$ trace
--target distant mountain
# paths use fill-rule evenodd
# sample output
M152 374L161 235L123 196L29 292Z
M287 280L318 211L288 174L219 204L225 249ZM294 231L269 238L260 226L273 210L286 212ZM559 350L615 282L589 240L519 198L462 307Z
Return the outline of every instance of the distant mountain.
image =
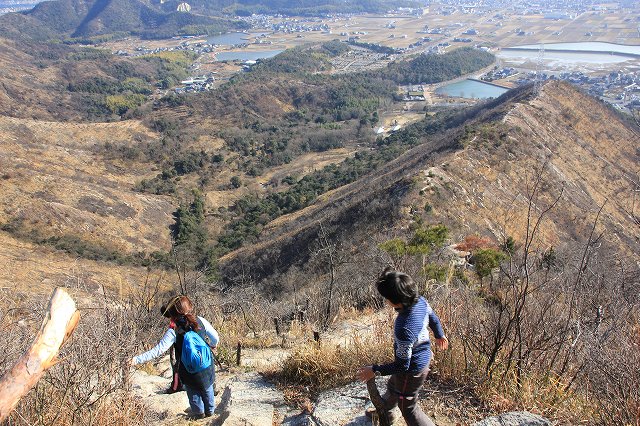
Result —
M178 6L181 2L176 0L57 0L39 3L32 10L7 14L0 16L0 34L13 39L47 40L54 39L85 39L122 33L139 35L145 38L162 38L180 34L214 33L246 28L245 24L233 20L234 16L245 16L254 13L297 15L324 15L334 13L380 13L401 6L420 6L416 2L404 0L399 2L384 0L244 0L196 0L188 1L192 12L177 12Z
M166 5L154 4L140 0L59 0L40 3L30 11L9 14L0 16L0 32L9 38L39 40L79 38L80 39L124 33L139 35L145 38L161 38L181 34L215 32L244 28L244 24L221 18L180 12L173 8L169 9Z

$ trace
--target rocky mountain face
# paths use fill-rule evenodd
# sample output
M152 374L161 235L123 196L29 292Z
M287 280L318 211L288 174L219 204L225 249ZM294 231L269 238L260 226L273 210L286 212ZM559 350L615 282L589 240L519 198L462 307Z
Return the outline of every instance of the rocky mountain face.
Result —
M464 225L486 230L500 240L509 234L520 240L526 230L526 221L530 198L537 213L551 206L542 234L543 243L557 247L569 242L584 242L594 224L600 230L605 230L605 239L613 246L628 254L637 252L640 242L636 211L634 216L633 193L638 186L639 136L622 122L619 116L602 103L563 83L552 83L544 86L539 94L529 102L515 104L495 127L500 133L499 137L485 135L483 126L467 135L464 140L465 150L449 158L444 171L442 165L435 165L434 174L452 182L451 197L447 204L454 205L444 213Z

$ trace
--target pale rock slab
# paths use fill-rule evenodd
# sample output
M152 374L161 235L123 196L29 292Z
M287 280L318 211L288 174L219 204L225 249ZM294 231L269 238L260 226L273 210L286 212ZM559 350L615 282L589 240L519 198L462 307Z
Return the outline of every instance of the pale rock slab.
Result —
M169 380L163 377L154 375L150 375L140 370L138 370L132 373L132 388L134 395L141 398L153 418L161 420L165 419L185 416L185 411L189 406L189 404L186 392L179 392L171 394L163 393L169 385Z
M366 409L372 406L369 400L369 395L365 383L359 382L354 382L343 387L322 393L318 398L318 402L311 417L314 423L319 426L367 426L371 425L371 420L364 415ZM375 380L379 390L383 393L386 388L386 383L388 378L380 377ZM400 412L396 407L395 412L397 419L394 425L398 426L405 425Z
M256 373L245 373L229 379L216 410L219 414L221 423L227 426L272 426L276 412L276 407L284 407L284 397L282 393Z
M510 412L487 418L473 424L472 426L550 426L553 424L547 419L535 414L524 411L520 412Z

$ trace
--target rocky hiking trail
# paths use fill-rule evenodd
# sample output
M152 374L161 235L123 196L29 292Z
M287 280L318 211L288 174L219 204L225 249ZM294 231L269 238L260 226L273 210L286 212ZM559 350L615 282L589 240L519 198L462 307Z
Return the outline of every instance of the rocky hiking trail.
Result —
M185 410L189 405L185 391L172 394L164 393L170 383L171 371L168 355L157 361L153 369L140 369L133 372L132 379L132 386L134 394L141 399L150 414L150 425L164 426L173 425L246 425L259 426L286 425L290 426L305 425L370 425L371 421L364 415L365 409L371 406L365 384L358 382L321 394L311 412L287 405L284 393L262 376L261 372L273 369L289 355L290 349L278 348L261 349L245 348L242 353L242 366L221 369L216 366L216 408L213 417L200 420L189 420ZM355 332L361 333L372 332L372 327L360 321L343 321L330 333L323 336L323 344L347 344ZM386 382L384 378L379 378L379 386L381 390ZM144 370L160 370L161 374L150 374ZM395 422L402 426L404 422Z
M151 414L151 425L165 426L172 425L186 425L269 426L276 425L299 426L309 425L326 426L348 425L355 426L373 424L364 414L366 408L370 407L366 385L358 382L321 394L312 412L308 413L286 405L284 394L255 371L233 373L217 372L216 379L216 409L213 417L200 420L189 420L185 411L188 404L185 392L164 394L170 379L166 377L151 375L139 370L133 374L132 383L134 392L143 402ZM379 378L378 383L379 387L384 386L385 378ZM405 425L401 419L394 424ZM448 422L439 424L449 425L456 424Z
M267 426L279 425L294 426L363 426L373 424L364 414L366 409L373 407L365 384L358 381L321 393L312 406L304 409L288 405L284 393L260 373L274 368L289 355L291 349L279 348L245 349L242 356L242 366L216 370L216 408L213 416L202 420L189 420L187 409L189 405L185 391L172 394L165 393L170 381L171 372L168 356L155 362L155 369L160 374L151 374L146 372L153 369L137 369L132 374L131 383L134 394L142 401L148 412L148 424L154 426L184 425ZM469 410L474 412L462 417L469 419L478 419L484 417L478 408L461 399L456 393L432 388L439 385L430 382L425 385L423 397L425 410L438 426L453 426L471 424L473 420L461 420L458 414L450 418L438 409L429 410L431 406L448 406L451 412ZM509 413L483 420L473 424L479 426L526 426L549 425L553 423L541 417L524 412L520 413ZM373 332L372 321L354 321L343 321L324 337L323 343L344 344L356 333ZM381 392L385 389L386 378L380 376L376 381ZM397 409L395 425L402 426L406 425Z
M150 413L149 425L164 426L177 425L271 426L275 425L298 426L365 426L373 423L363 414L371 405L365 384L357 382L320 394L311 413L286 405L284 394L255 371L237 372L216 372L216 410L212 417L200 420L189 420L185 411L188 403L185 391L172 394L163 393L169 383L170 368L163 375L151 375L139 370L133 373L132 384L135 395L141 398ZM487 418L474 424L474 426L545 426L553 424L542 417L526 412L515 412ZM433 413L429 413L437 425L452 426L466 424L441 417L435 417ZM383 390L386 378L377 378L378 388ZM398 420L393 425L406 426L397 409ZM161 361L168 365L168 358Z

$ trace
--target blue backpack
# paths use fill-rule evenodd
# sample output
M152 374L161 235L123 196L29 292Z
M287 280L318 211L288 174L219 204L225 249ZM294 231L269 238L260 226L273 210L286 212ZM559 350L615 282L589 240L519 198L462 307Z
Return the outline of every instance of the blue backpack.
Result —
M186 370L190 373L197 373L209 368L212 364L212 355L210 347L200 335L195 331L189 331L184 334L184 337L181 354L181 360Z

